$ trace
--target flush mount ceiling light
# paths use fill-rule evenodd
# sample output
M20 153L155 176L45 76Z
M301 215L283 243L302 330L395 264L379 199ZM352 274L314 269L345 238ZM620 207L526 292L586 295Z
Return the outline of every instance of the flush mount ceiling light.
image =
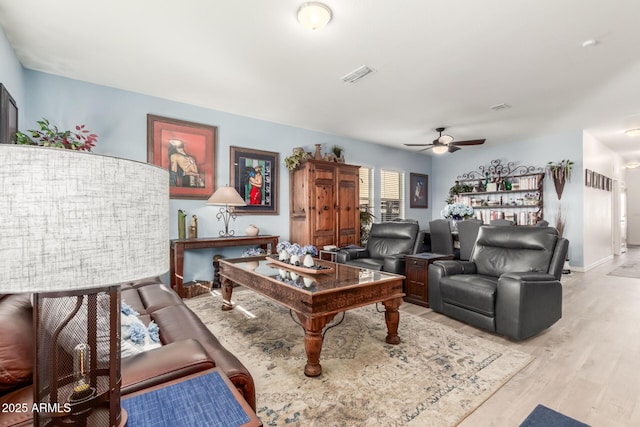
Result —
M635 128L633 129L629 129L625 131L625 135L626 134L630 136L640 136L640 128Z
M640 167L640 162L630 162L625 165L627 167L625 168L634 169Z
M317 2L306 2L301 5L297 14L298 20L304 27L314 31L320 30L326 26L330 21L332 17L332 12L330 8L324 4Z

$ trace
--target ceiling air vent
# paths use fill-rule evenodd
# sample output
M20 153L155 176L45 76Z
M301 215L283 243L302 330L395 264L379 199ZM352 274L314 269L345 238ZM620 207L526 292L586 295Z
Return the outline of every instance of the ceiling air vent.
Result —
M491 106L490 109L497 111L511 108L511 106L505 103L502 103Z
M344 83L355 83L361 79L375 72L376 71L364 65L346 75L341 78Z

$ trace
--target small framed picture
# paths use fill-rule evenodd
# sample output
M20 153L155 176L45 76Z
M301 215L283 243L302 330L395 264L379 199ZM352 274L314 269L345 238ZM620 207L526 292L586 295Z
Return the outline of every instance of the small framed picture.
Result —
M217 132L218 127L147 114L147 161L168 170L170 174L170 198L191 199L206 199L212 195L215 189L215 159Z
M410 208L428 208L428 175L414 173L410 173Z
M278 215L278 178L279 156L278 152L273 152L230 146L230 186L234 187L247 204L246 206L239 206L234 208L236 213L272 215Z

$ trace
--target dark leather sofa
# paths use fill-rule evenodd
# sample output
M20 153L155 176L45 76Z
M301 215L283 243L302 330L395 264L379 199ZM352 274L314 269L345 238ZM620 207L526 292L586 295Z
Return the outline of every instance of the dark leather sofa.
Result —
M540 332L554 324L562 315L562 290L560 279L569 244L568 240L559 237L556 229L551 227L503 226L482 226L469 261L436 261L430 266L428 274L430 308L434 310L480 328L501 334L516 340L523 340Z
M363 268L401 274L405 274L405 255L414 254L421 251L424 239L424 233L420 231L418 222L414 220L403 220L378 223L373 223L365 248L356 249L352 248L347 248L339 250L336 257L338 263L343 263Z
M121 392L123 397L130 393L218 366L227 375L251 407L255 409L255 386L250 373L234 355L224 348L213 334L170 288L162 284L158 277L123 285L120 298L140 314L139 318L147 325L152 319L159 327L162 346L121 360L122 385ZM16 295L0 295L0 406L9 408L11 404L26 404L30 409L33 402L32 379L33 328L30 296L26 294ZM0 426L23 426L32 424L32 412L0 411Z

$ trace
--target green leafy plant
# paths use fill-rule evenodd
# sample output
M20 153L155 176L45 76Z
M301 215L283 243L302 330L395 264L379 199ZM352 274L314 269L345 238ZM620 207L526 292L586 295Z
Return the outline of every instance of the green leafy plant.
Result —
M97 141L97 136L86 129L84 124L75 126L75 131L68 130L64 131L60 131L56 125L52 125L45 117L41 120L37 122L41 129L33 130L28 130L30 136L21 132L16 133L18 144L60 148L67 149L85 151L91 151Z
M343 149L337 145L333 145L332 150L332 151L338 158L342 155Z
M359 216L360 220L360 238L361 244L365 244L368 239L371 226L375 219L375 217L371 211L369 207L361 207Z
M448 204L451 204L455 202L455 197L461 193L473 192L473 186L469 184L457 182L450 188L449 193L449 197L444 201Z
M284 160L285 164L289 171L293 171L297 169L301 164L303 162L309 159L310 155L301 148L298 147L293 149L292 155L285 158Z

